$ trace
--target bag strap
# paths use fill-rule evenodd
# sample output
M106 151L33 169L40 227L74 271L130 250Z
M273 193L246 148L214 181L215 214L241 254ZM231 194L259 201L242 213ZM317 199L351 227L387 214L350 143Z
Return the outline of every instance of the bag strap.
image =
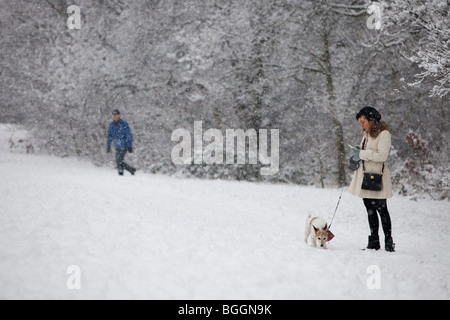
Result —
M368 138L365 138L362 146L362 150L365 150L367 139ZM363 173L365 173L365 161L363 160L361 160L362 162ZM385 167L385 162L383 162L383 165L381 175L385 174L384 173Z
M365 137L362 145L362 150L365 150L366 145L367 137ZM365 161L363 160L361 160L362 162L363 173L365 173Z

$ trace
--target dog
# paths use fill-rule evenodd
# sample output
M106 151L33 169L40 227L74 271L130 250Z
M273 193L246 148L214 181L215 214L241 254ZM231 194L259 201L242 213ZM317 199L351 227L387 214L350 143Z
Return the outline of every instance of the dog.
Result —
M305 236L304 240L308 245L308 237L310 237L312 243L311 246L313 247L317 247L317 240L320 244L320 248L327 249L326 245L328 240L328 229L327 222L323 219L319 217L312 218L310 214L306 220L305 229Z

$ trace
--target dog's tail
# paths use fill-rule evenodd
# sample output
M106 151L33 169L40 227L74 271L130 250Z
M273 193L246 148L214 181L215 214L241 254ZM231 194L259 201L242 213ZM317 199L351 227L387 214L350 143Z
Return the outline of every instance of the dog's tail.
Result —
M310 235L311 230L310 232L311 227L310 223L313 215L309 214L308 217L305 222L305 235L304 240L307 245L308 243L308 238Z

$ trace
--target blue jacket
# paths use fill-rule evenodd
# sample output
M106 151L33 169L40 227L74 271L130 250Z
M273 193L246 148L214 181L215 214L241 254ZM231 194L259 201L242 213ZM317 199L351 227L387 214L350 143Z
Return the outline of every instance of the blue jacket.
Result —
M117 124L113 121L109 127L107 139L107 147L110 148L112 141L116 149L120 149L125 148L132 147L133 141L133 135L129 126L128 123L120 119Z

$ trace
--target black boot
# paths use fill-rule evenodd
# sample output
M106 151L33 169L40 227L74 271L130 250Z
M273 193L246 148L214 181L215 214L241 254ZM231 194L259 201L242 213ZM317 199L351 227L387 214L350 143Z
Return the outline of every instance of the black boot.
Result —
M393 238L391 237L386 237L385 240L385 250L388 252L395 252L395 243L393 242Z
M379 250L381 248L379 238L379 236L369 236L368 244L367 249Z

